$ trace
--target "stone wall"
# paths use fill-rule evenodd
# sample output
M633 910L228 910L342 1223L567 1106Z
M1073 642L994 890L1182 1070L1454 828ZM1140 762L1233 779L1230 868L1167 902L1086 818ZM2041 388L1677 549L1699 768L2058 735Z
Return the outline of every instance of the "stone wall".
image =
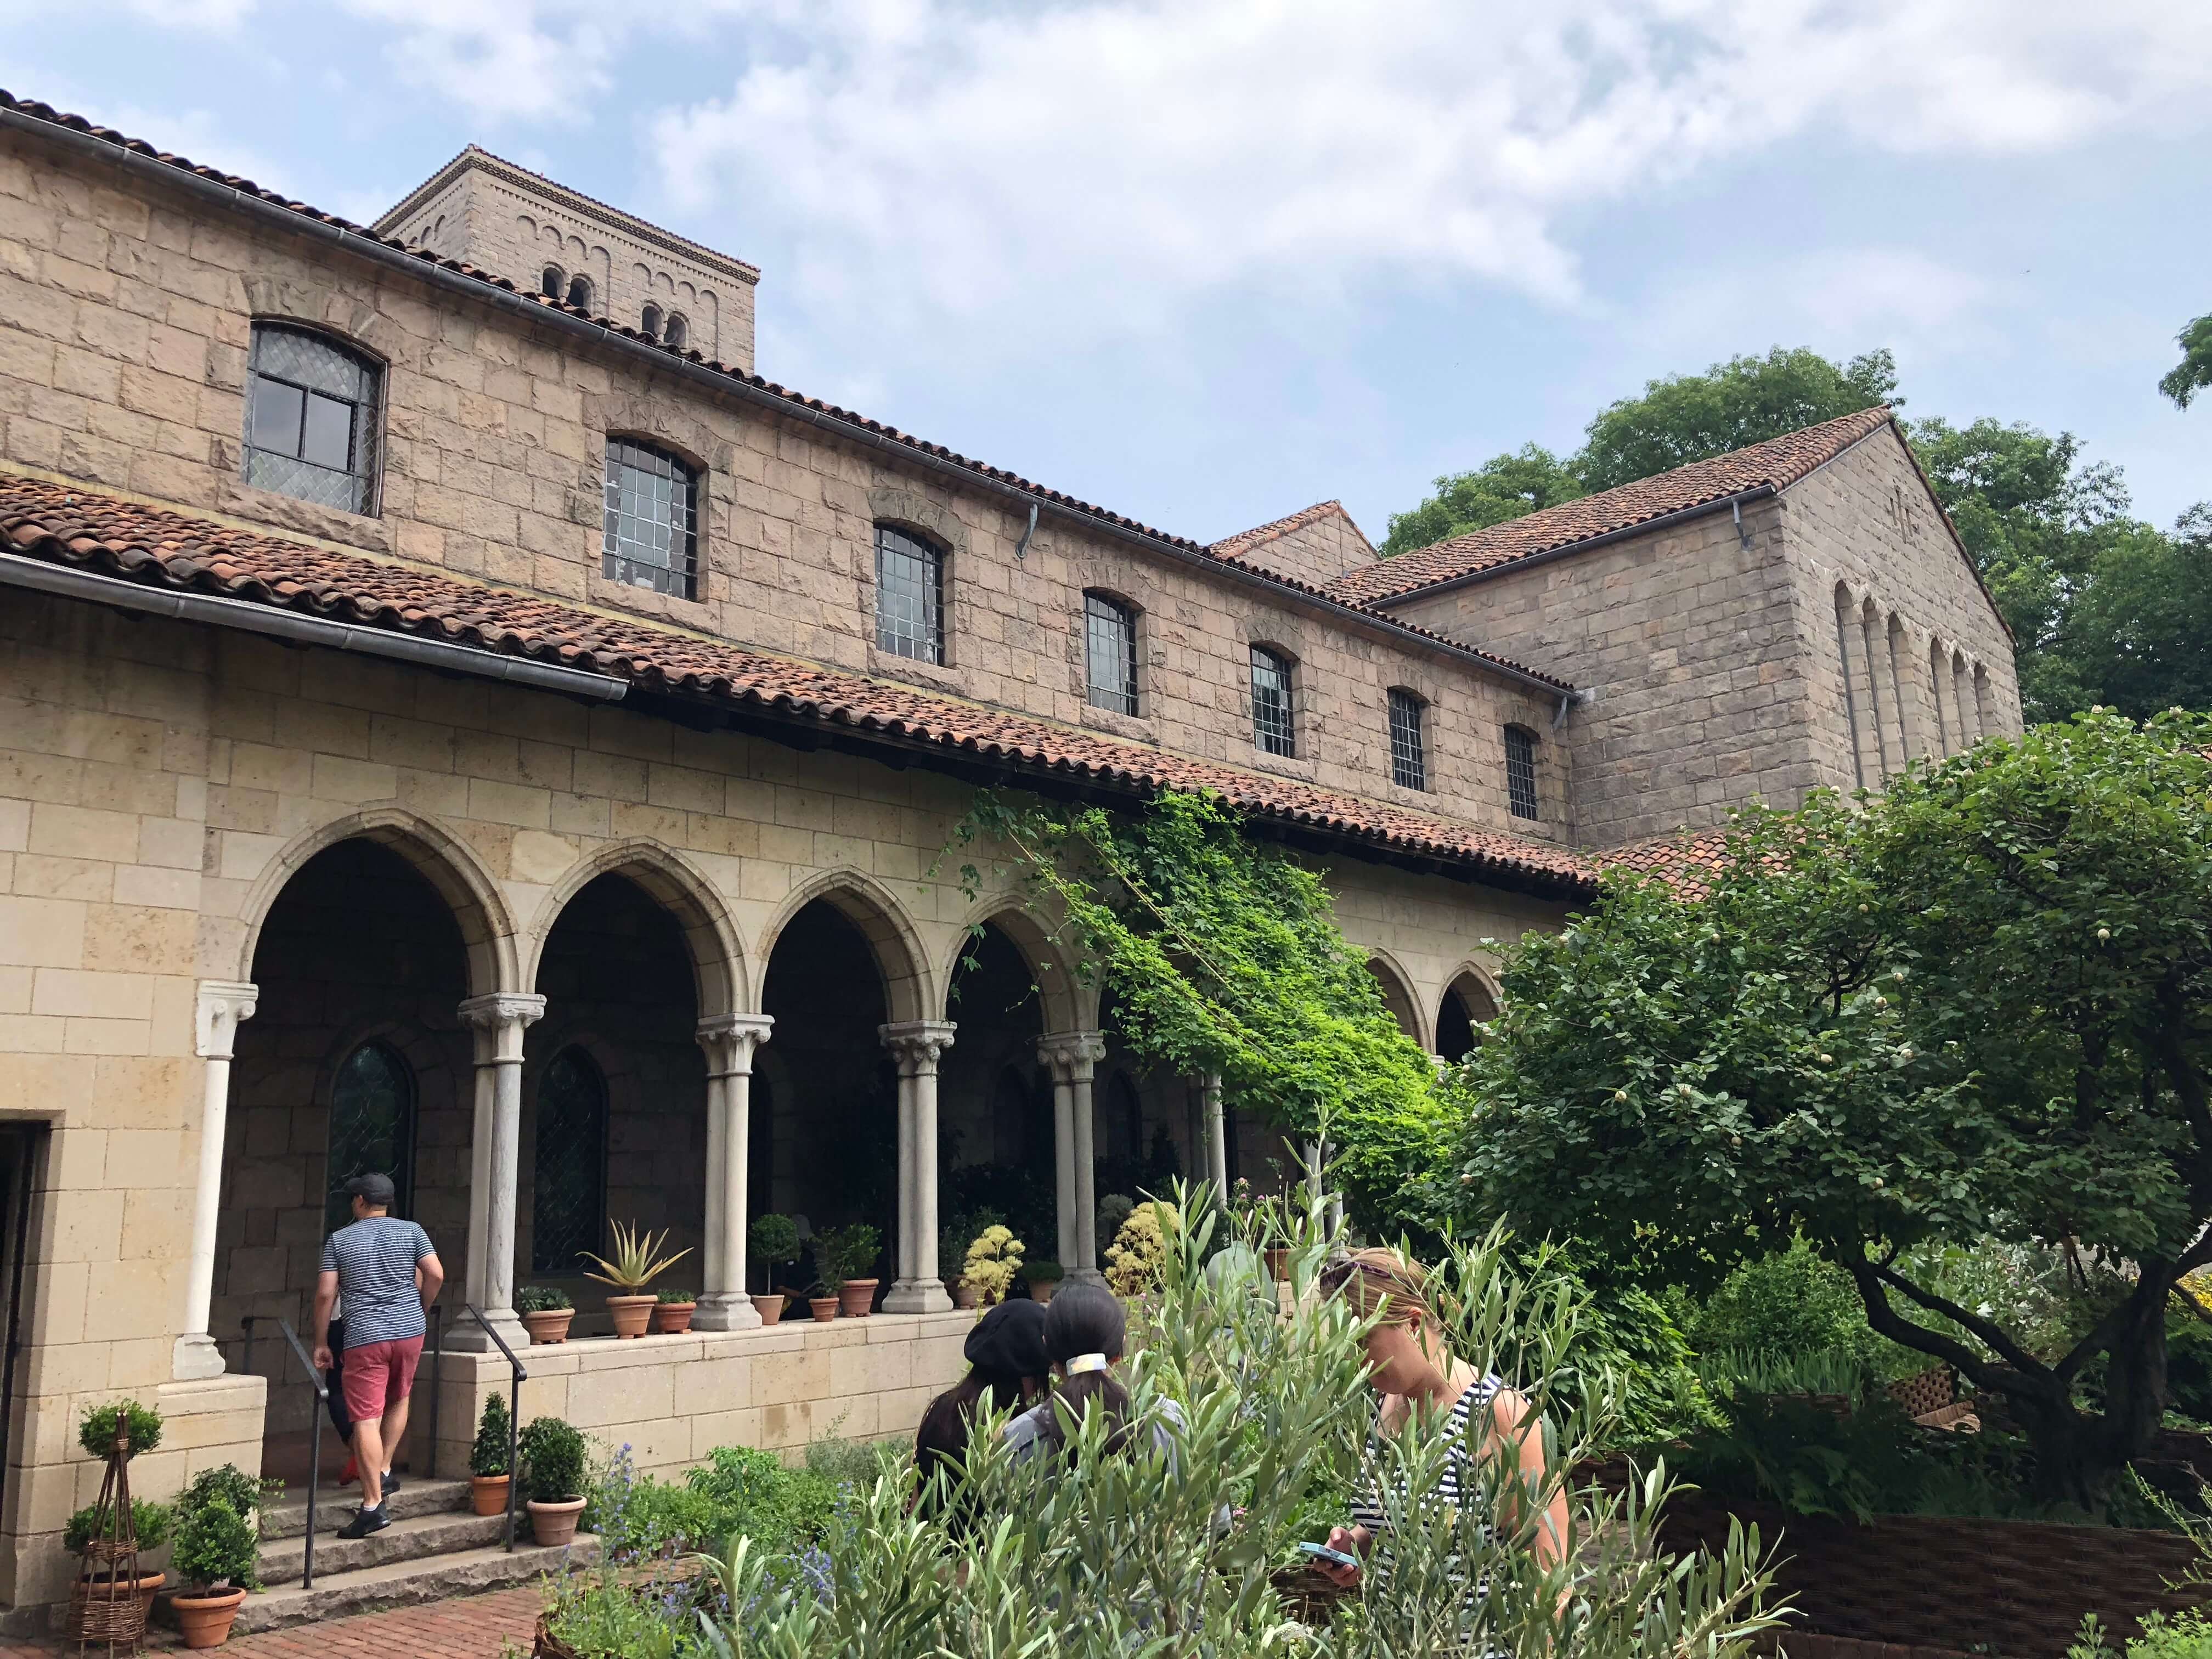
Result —
M1315 586L1322 586L1346 571L1373 562L1376 556L1373 546L1340 504L1330 502L1290 517L1285 528L1246 542L1234 537L1224 550L1243 560Z

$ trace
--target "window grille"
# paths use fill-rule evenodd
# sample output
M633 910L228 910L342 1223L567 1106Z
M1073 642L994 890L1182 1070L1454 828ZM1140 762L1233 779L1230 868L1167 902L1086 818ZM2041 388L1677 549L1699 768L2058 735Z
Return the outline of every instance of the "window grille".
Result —
M1088 701L1094 706L1132 716L1139 713L1136 659L1136 618L1131 609L1104 595L1085 594Z
M607 444L605 510L604 574L610 580L687 599L696 598L696 481L690 467L674 457L628 439L610 439Z
M381 373L374 364L316 333L273 324L254 324L247 393L245 476L246 483L319 504L362 514L372 510L376 466L376 407Z
M333 1081L330 1105L326 1170L325 1233L350 1224L353 1218L347 1184L357 1176L375 1171L391 1176L396 1190L395 1212L404 1212L411 1206L411 1181L416 1119L416 1092L411 1071L399 1054L386 1043L373 1040L355 1048L342 1062Z
M1426 791L1423 702L1411 692L1393 688L1389 694L1389 715L1391 758L1395 782L1402 787Z
M1509 794L1512 815L1528 819L1540 818L1535 762L1535 739L1534 734L1523 727L1510 726L1504 729Z
M580 1252L600 1250L605 1223L608 1100L606 1086L599 1067L583 1050L572 1047L562 1049L546 1069L538 1086L532 1208L532 1272L540 1273L572 1273L580 1270Z
M1285 757L1295 756L1295 736L1291 702L1292 671L1289 659L1266 647L1253 647L1250 654L1251 693L1255 744L1264 752Z
M923 662L939 664L944 660L943 603L943 555L934 545L904 530L884 524L875 527L877 581L878 646L884 651Z

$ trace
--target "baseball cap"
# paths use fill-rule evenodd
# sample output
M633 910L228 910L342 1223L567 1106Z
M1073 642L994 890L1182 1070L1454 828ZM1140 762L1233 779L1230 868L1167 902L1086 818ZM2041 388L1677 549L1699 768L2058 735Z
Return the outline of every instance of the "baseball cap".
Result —
M389 1207L396 1197L396 1187L390 1176L383 1173L372 1171L355 1176L348 1182L345 1190L349 1196L357 1196L372 1206Z

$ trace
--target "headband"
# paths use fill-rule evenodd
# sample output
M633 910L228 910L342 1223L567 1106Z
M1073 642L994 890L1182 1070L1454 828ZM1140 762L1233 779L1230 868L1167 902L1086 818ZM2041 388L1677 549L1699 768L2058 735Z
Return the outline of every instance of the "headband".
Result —
M1064 1363L1064 1372L1070 1376L1090 1371L1105 1371L1109 1370L1109 1361L1103 1353L1095 1352L1074 1356Z

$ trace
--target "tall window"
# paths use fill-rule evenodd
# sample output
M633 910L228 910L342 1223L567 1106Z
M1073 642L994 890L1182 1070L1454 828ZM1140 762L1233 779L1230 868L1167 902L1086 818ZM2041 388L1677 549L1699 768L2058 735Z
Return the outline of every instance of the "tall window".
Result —
M604 573L608 579L687 599L696 598L696 482L691 469L676 458L629 439L610 439L607 445L605 510Z
M588 311L592 305L593 291L590 280L580 274L571 278L568 285L567 303L571 307Z
M1112 599L1098 594L1086 593L1085 608L1088 699L1091 705L1132 716L1139 713L1136 663L1136 618L1133 611Z
M1411 691L1393 688L1389 693L1389 716L1393 779L1401 787L1419 790L1426 790L1423 702Z
M381 372L372 362L318 334L278 324L256 323L252 329L252 359L248 382L245 471L246 482L304 500L357 514L369 513L374 501L376 464L376 409Z
M875 527L878 644L882 650L933 665L944 660L943 599L943 555L935 545L905 530L880 523Z
M541 283L541 293L545 298L559 299L562 295L564 280L562 272L557 265L548 264L543 270Z
M660 337L663 315L660 307L648 303L643 308L641 315L641 330L647 337L657 339Z
M538 1086L532 1237L532 1271L541 1274L579 1272L579 1253L600 1250L605 1212L605 1181L608 1104L606 1085L599 1068L584 1051L573 1046L561 1051L545 1071Z
M1534 820L1540 817L1537 786L1534 735L1525 727L1509 726L1504 728L1507 778L1510 810L1514 816Z
M671 313L665 319L663 332L664 342L670 347L679 350L688 349L688 322L680 313Z
M391 1176L398 1194L394 1208L403 1211L411 1206L411 1164L415 1138L416 1093L411 1072L397 1051L383 1042L371 1041L355 1048L342 1062L334 1079L331 1099L326 1172L325 1232L349 1224L353 1218L346 1184L357 1176L375 1171Z
M1254 646L1250 653L1251 696L1255 744L1264 752L1285 757L1295 756L1295 736L1291 703L1292 667L1289 659L1267 647Z

